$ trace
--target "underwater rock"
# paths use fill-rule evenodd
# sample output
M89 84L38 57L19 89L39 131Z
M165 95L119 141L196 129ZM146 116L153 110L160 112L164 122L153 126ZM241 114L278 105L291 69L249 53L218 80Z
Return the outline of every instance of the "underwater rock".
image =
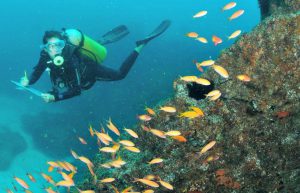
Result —
M114 176L118 180L114 185L121 189L132 186L138 191L144 190L146 186L134 182L134 178L142 178L150 174L157 176L173 185L175 190L169 191L162 187L155 189L155 192L176 192L180 193L197 192L209 193L214 192L228 193L233 192L246 193L269 192L300 192L300 129L300 68L299 55L300 51L299 28L300 15L293 13L266 18L251 32L242 36L233 46L223 51L215 64L225 67L229 74L229 79L224 79L211 68L204 74L204 78L213 80L215 89L219 89L223 95L217 101L197 100L189 96L190 89L187 83L179 79L174 82L175 96L161 105L176 107L178 113L186 112L192 105L203 109L205 116L192 119L179 118L177 114L170 114L163 112L159 112L150 121L137 126L134 130L140 135L140 140L134 140L141 153L135 154L122 151L119 155L128 163L119 169L106 169L100 166L109 160L109 156L98 155L95 161L95 169L98 179ZM143 130L144 126L165 131L176 129L180 130L183 136L187 138L187 142L183 143L170 139L161 139ZM99 192L113 192L112 186L101 184L93 185L91 177L87 177L80 186L87 189L92 187ZM203 155L199 154L200 150L213 139L218 143L210 150ZM155 157L160 157L164 159L163 163L156 165L148 165L147 162ZM247 74L252 79L248 82L241 81L235 77L241 74Z
M277 14L290 13L296 12L300 10L300 4L298 0L258 0L261 12L261 18L263 19L271 15Z
M0 171L4 171L9 169L10 165L13 161L17 155L23 152L27 149L27 144L23 136L18 133L19 132L11 131L9 128L1 126L0 133L0 159Z
M79 152L85 152L86 154L90 154L95 152L96 147L82 145L77 137L81 137L85 139L89 139L89 133L87 129L87 125L84 125L81 120L84 119L79 114L59 113L42 112L36 115L31 115L27 114L22 117L23 130L28 133L32 137L33 143L36 149L40 151L46 155L57 159L61 159L70 156L70 149L74 149Z

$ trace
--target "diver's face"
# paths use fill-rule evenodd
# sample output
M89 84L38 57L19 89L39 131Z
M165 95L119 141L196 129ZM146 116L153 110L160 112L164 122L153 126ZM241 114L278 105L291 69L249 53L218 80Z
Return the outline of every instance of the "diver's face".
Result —
M65 41L55 37L51 37L53 38L48 39L48 41L46 45L45 43L44 50L47 52L51 59L53 59L56 55L60 55L61 54L63 49L65 45Z

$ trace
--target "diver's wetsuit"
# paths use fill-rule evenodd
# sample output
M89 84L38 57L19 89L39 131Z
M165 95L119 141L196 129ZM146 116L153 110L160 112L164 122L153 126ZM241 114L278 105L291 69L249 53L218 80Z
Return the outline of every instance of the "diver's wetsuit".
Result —
M115 70L96 63L96 62L89 58L81 54L75 46L67 44L63 51L64 63L60 66L55 66L49 56L45 51L41 51L40 58L38 63L35 67L29 79L29 85L34 84L41 76L44 71L48 68L50 69L50 77L52 82L53 90L48 93L55 95L54 96L56 101L67 99L80 94L82 89L86 90L92 87L94 83L98 80L107 81L111 81L120 80L125 78L135 61L139 54L134 50L123 63L119 69L120 70Z

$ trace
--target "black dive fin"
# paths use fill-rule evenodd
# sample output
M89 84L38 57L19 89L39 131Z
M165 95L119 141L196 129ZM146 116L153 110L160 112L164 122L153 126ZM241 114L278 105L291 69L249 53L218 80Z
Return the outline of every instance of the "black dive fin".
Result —
M144 44L146 44L151 40L157 37L163 33L163 32L167 30L171 23L171 21L169 20L166 20L162 21L160 25L151 33L145 38L136 42L137 47L138 46Z
M98 41L100 44L104 45L115 42L121 39L127 35L129 34L129 32L126 26L125 25L121 25L117 27L116 27L103 35Z

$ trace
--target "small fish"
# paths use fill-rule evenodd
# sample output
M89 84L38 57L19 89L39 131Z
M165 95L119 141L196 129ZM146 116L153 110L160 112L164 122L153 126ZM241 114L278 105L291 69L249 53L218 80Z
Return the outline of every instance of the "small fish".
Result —
M216 143L216 141L212 141L210 142L201 149L200 154L201 156L203 154L212 148Z
M214 91L210 91L210 92L204 96L208 97L211 97L217 95L221 93L220 90L212 90Z
M89 131L91 136L93 137L94 135L95 134L93 129L91 125L89 125Z
M120 133L116 126L112 123L111 119L109 119L107 126L109 129L117 135L120 136Z
M31 174L27 173L26 174L30 180L30 181L35 182L36 182L36 180Z
M145 179L141 179L135 178L134 182L138 182L137 181L142 183L151 187L159 187L159 183L158 185L156 182L149 180Z
M101 141L104 140L104 141L108 141L112 142L113 140L108 134L97 132L96 135Z
M244 14L244 10L239 10L235 12L228 18L230 21L239 17Z
M149 162L147 163L151 165L152 164L156 164L164 162L162 161L164 160L160 158L157 158L153 159Z
M224 78L228 78L229 76L229 75L226 69L221 66L217 65L213 65L213 69L220 75Z
M231 34L228 38L228 39L232 39L235 38L241 34L241 30L237 30Z
M204 116L204 113L200 108L192 106L191 108L190 106L191 109L201 116Z
M23 180L22 179L15 176L14 178L18 183L20 185L25 189L29 189L29 185Z
M78 137L78 138L81 143L82 144L87 145L87 144L86 140L80 137Z
M75 159L78 159L78 156L76 152L71 149L70 151L72 155Z
M141 193L154 193L154 190L148 189L146 190L145 190Z
M87 158L87 157L82 156L78 157L79 160L88 165L94 166L92 162Z
M197 76L184 76L179 78L181 79L179 80L182 80L186 82L195 82L197 80Z
M133 130L124 128L125 131L130 135L135 138L138 138L138 134L135 132Z
M136 145L132 142L128 140L122 140L120 141L119 142L119 143L125 146L131 146L132 147Z
M171 113L175 113L176 112L176 108L174 107L168 106L164 106L160 108L160 110L166 112Z
M27 193L31 193L33 192L27 189L23 192Z
M111 147L105 147L98 149L103 152L109 153L113 153L117 152L116 149L115 149Z
M208 43L207 39L203 37L197 37L196 40L198 40L198 41L206 44L207 43Z
M193 111L186 111L182 113L178 116L181 117L183 117L191 119L193 119L200 116L197 112Z
M124 148L130 151L135 153L139 153L140 151L138 148L134 147L124 146Z
M58 193L56 191L52 190L52 188L51 187L47 188L44 187L43 189L48 193Z
M6 189L6 192L9 193L13 193L10 189Z
M212 36L212 40L215 46L216 46L221 43L223 42L222 39L214 35Z
M236 4L235 2L231 2L227 4L222 8L222 11L228 10L233 8L237 5Z
M248 75L244 74L240 74L242 75L237 75L236 78L242 81L247 82L251 81L251 79Z
M155 111L153 109L146 107L145 110L151 115L156 115Z
M166 137L163 131L162 131L155 129L150 129L150 132L155 135L161 138L166 138Z
M151 174L146 176L142 179L155 180L156 178L156 176Z
M115 181L115 178L106 178L99 181L102 183L109 183Z
M151 116L144 114L143 115L139 115L138 118L142 121L149 121L153 118Z
M219 97L220 99L221 93L220 93L218 94L217 94L213 96L208 100L213 101L214 101L218 99Z
M51 185L55 185L55 183L52 178L52 177L44 173L41 173L42 176L47 182L53 184Z
M76 188L79 192L80 193L95 193L95 191L93 190L80 190L80 189L76 187Z
M172 185L167 182L160 180L159 179L159 183L166 188L170 190L173 190L174 189Z
M210 66L216 63L215 62L214 60L206 60L200 63L197 63L198 65L203 66Z
M180 131L172 130L164 133L166 134L164 135L169 136L177 136L181 135L181 132Z
M187 139L183 136L172 136L172 138L180 142L187 142Z
M185 35L188 37L192 38L196 38L200 35L198 33L194 32L190 32Z
M197 78L195 82L196 83L202 85L207 86L211 84L207 79L201 78Z
M75 185L73 181L69 181L64 180L60 181L57 183L56 182L56 186L70 187L75 186Z
M201 11L194 15L193 18L199 18L205 16L208 12L204 10L202 11Z

